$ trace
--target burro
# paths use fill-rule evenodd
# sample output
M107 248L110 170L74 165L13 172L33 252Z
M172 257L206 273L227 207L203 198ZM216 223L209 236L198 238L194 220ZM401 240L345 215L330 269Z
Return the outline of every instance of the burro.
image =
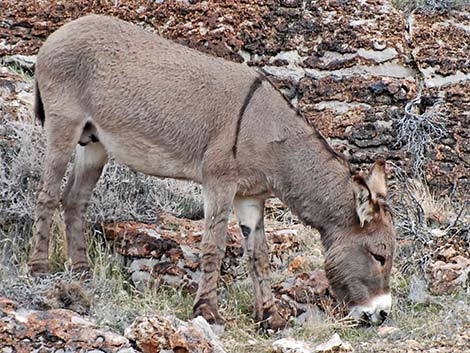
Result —
M284 327L285 323L279 314L271 289L268 247L264 232L264 200L273 194L283 200L302 221L320 230L326 255L325 267L331 288L337 298L347 304L353 317L367 319L374 323L381 323L390 311L391 301L389 282L395 244L393 221L386 202L387 187L384 161L377 161L368 173L354 175L348 162L333 150L319 132L297 113L262 74L244 65L209 56L162 38L139 27L111 17L90 15L66 24L47 39L38 54L35 81L35 115L44 124L47 146L43 175L38 197L36 228L30 271L34 274L47 272L51 218L60 201L60 187L70 156L76 151L73 169L62 197L69 253L73 269L80 272L88 268L83 230L85 214L91 193L110 155L135 170L154 176L192 180L202 184L205 216L205 233L202 240L202 274L194 306L194 314L203 316L210 322L222 322L217 307L217 287L224 250L228 217L233 207L244 237L249 269L253 281L255 318L265 326L276 329Z

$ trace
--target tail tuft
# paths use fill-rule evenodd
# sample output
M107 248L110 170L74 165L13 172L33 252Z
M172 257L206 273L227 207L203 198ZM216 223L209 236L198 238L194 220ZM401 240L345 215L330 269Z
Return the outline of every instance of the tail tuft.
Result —
M39 120L42 126L44 126L45 120L45 115L43 103L41 97L37 80L35 80L35 89L34 108L34 112L35 118Z

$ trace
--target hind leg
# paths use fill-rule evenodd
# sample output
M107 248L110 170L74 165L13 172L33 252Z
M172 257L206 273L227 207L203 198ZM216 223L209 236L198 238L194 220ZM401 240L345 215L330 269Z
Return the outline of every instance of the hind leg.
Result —
M46 153L42 178L38 194L35 233L33 237L33 249L29 264L30 266L30 271L32 275L48 272L48 253L50 232L50 228L54 212L58 206L60 193L61 182L66 170L67 164L79 139L81 127L79 121L67 120L67 126L63 123L65 120L63 114L59 116L53 113L49 113L45 123L45 127L47 142Z
M260 322L264 328L281 329L285 327L286 323L284 319L279 315L271 287L270 265L269 258L269 247L265 236L264 227L264 198L248 197L236 197L234 201L234 208L241 231L245 239L245 245L249 269L253 283L254 291L255 317L256 321Z
M63 194L62 201L66 228L68 255L71 260L73 271L80 272L87 271L89 267L86 254L86 243L84 235L84 220L90 197L107 160L107 153L102 144L98 143L90 143L85 146L77 146L75 160L72 172L70 176Z

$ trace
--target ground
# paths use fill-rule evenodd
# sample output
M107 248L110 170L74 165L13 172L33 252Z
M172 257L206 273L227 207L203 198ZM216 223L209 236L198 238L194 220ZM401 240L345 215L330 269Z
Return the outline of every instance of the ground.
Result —
M54 274L41 280L33 280L28 276L27 265L35 204L35 193L40 175L44 146L42 130L31 118L32 85L31 70L26 63L5 60L0 69L0 235L0 295L14 301L19 308L42 310L67 309L93 319L99 329L104 328L117 335L124 335L133 321L144 316L175 316L184 321L190 320L198 267L197 246L201 230L201 199L199 186L187 183L159 180L135 173L113 162L108 167L94 194L88 217L89 256L92 266L91 277L83 281L70 273L64 255L65 244L62 214L56 213L53 230L56 241L52 248L51 262ZM391 199L395 209L395 221L398 234L398 247L392 276L393 312L381 327L361 327L342 317L326 291L320 291L322 282L313 282L311 275L321 273L323 256L318 232L300 224L285 206L275 200L270 200L266 220L272 253L273 285L281 298L293 300L287 310L291 318L289 328L278 333L262 332L252 319L251 288L241 256L241 242L233 216L229 234L230 244L224 264L220 291L221 313L227 321L223 332L217 333L225 352L273 352L272 343L279 338L289 337L314 344L326 341L336 332L358 352L470 352L470 291L468 277L470 266L470 210L461 193L438 193L416 175L405 174L397 161L392 164ZM146 235L143 224L156 224L148 227L159 234L159 241L148 246L134 241ZM24 32L22 44L40 45L42 24L38 22L34 28L37 37ZM57 25L73 11L64 6L63 18L53 12L45 17ZM238 61L224 46L212 48L217 54ZM0 338L5 339L8 329L5 314L0 322ZM30 20L22 22L26 29L34 18L34 7L22 15ZM258 51L269 51L260 40L252 39L252 45L259 45ZM130 9L116 5L113 10L120 16ZM31 54L35 50L25 45L20 54ZM137 261L148 261L137 270L132 265ZM139 12L132 12L139 20L147 21ZM306 312L298 317L294 315L299 308ZM42 346L46 347L48 338L41 337ZM151 277L144 266L152 266ZM51 335L51 347L58 343ZM180 27L171 27L175 36ZM0 303L3 313L8 305ZM423 62L431 54L424 53ZM283 283L288 289L282 293Z

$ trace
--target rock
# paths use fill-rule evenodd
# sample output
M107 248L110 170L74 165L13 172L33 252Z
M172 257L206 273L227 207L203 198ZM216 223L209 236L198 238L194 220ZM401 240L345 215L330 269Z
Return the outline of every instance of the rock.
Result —
M351 345L347 342L342 341L338 334L336 332L329 340L316 346L315 345L314 352L352 352L354 351Z
M441 295L450 293L460 287L464 287L469 279L470 269L470 259L459 255L458 255L446 260L449 262L440 261L436 261L431 264L430 269L431 278L430 282L432 291L437 294Z
M416 304L432 304L437 302L437 298L436 298L428 293L426 281L422 278L418 277L417 275L413 275L411 281L409 290L408 299L412 302Z
M272 346L276 352L281 353L310 353L314 352L313 348L307 343L295 340L291 338L283 338L273 342Z
M431 87L438 87L456 83L462 81L470 81L468 51L458 43L470 41L470 13L465 11L460 11L453 13L447 13L443 14L437 13L431 15L422 13L417 13L410 15L410 27L411 37L414 47L412 52L413 57L424 76L426 86Z
M303 353L326 352L352 352L354 351L352 347L349 343L342 341L336 332L329 340L323 343L313 346L305 342L300 341L289 338L285 338L275 341L272 345L276 352L283 353Z
M133 348L126 348L122 349L116 352L119 353L138 353L140 352L136 352ZM57 350L55 353L59 353ZM159 352L162 353L163 353L163 351Z
M97 326L87 318L65 309L56 309L41 311L28 310L21 308L17 308L16 304L4 298L0 298L0 340L5 350L11 347L16 351L33 351L34 347L41 345L47 351L62 349L66 351L93 350L115 353L123 349L128 349L132 348L128 340L124 337L103 328Z
M4 6L3 26L0 35L0 55L35 54L46 36L66 22L90 12L114 15L135 23L145 23L148 29L188 46L230 60L258 66L278 81L275 85L287 94L292 103L329 138L335 148L349 156L352 162L360 166L381 158L399 161L402 167L411 170L411 164L403 158L414 159L404 144L397 145L397 127L382 129L374 123L380 121L389 125L403 115L404 105L418 95L442 98L449 133L439 145L442 155L451 162L436 160L433 147L426 151L428 162L425 166L431 185L447 193L452 189L464 195L470 186L470 165L461 161L470 161L469 125L467 120L470 75L467 48L461 44L469 41L470 16L468 10L427 13L418 10L408 17L394 8L388 0L380 0L369 3L359 0L344 2L320 0L313 2L292 1L268 2L250 0L242 2L205 2L171 1L133 2L121 7L114 6L109 2L96 2L90 5L43 3L35 4L35 17L24 17L29 10L27 4L10 2Z
M125 331L125 336L130 340L136 343L137 347L144 353L158 353L162 350L167 349L171 349L170 338L174 333L175 329L172 324L171 321L163 317L157 316L151 317L140 317L134 320L132 324Z
M150 317L138 317L127 330L125 334L127 338L136 343L137 347L144 353L159 353L166 350L171 350L175 353L197 353L202 352L225 353L217 337L203 317L196 318L189 322L184 322L174 318L168 318L156 316Z
M134 222L121 222L104 225L106 237L114 242L116 251L122 255L132 259L129 269L133 281L140 290L153 285L165 284L171 286L183 288L191 292L196 292L200 275L199 267L200 263L199 246L204 227L204 222L177 218L167 213L161 212L159 225L152 225ZM229 269L232 274L232 267L240 267L243 254L243 241L238 226L235 221L231 221L228 228L226 254L222 268L222 274L225 275L225 269Z
M299 255L300 256L297 256L289 263L288 267L288 271L291 272L295 272L301 269L305 266L307 262L307 258L303 256Z
M36 62L36 56L34 55L24 55L19 54L15 55L9 56L4 56L2 59L3 63L9 65L15 65L23 69L29 71L33 73Z
M307 303L314 300L315 296L322 297L326 295L329 284L324 271L322 270L316 270L308 273L302 273L293 278L289 278L283 282L274 284L273 287L275 292L281 295L285 294L289 296L297 302L302 303Z
M202 330L204 334L214 345L218 346L217 349L222 351L222 349L218 340L217 334L222 334L225 328L221 325L211 325L201 316L197 316L199 317L194 318L191 322Z

